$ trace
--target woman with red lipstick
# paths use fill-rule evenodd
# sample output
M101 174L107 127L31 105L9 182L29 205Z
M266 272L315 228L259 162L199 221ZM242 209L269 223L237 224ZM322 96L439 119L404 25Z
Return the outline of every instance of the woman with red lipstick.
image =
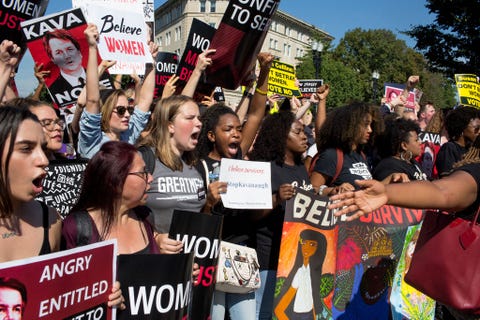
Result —
M372 126L380 123L375 118L375 112L372 106L361 103L354 103L349 105L337 108L330 112L327 117L316 138L316 142L319 155L310 178L313 186L319 194L328 195L344 191L355 189L354 179L371 179L371 175L367 161L362 149L363 145L367 144L373 132ZM334 181L332 181L336 174L337 170L337 158L340 151L343 156L343 163L338 175Z
M143 206L146 202L148 190L152 181L152 175L146 171L145 163L134 146L125 142L111 141L102 145L98 153L90 160L85 172L82 187L78 201L63 223L62 233L65 249L73 248L78 246L78 219L86 218L92 228L91 237L83 245L113 238L117 239L119 254L150 253L160 253L154 238L155 232L152 225L149 221L150 210Z
M304 131L304 126L291 111L282 111L268 116L263 121L252 151L249 155L249 159L255 161L271 161L272 199L273 210L256 211L253 215L255 222L254 226L255 230L256 246L260 267L261 287L255 292L256 298L256 319L271 319L278 261L286 200L292 198L295 192L295 188L299 188L314 191L301 157L307 148L307 137Z
M212 175L215 167L219 165L222 158L242 159L251 146L265 113L266 95L262 93L268 91L268 77L271 64L273 60L273 55L261 52L258 56L260 67L260 73L257 80L257 89L254 94L245 95L244 99L251 100L246 122L242 125L238 116L232 109L222 104L217 104L210 107L205 111L201 118L203 124L197 147L198 156L202 161L197 162L197 169L204 177ZM209 189L207 204L204 210L224 215L222 234L223 240L252 247L251 235L252 231L250 217L245 211L228 209L224 208L220 200L220 194L227 192L227 182L209 181L208 185ZM212 320L223 320L226 312L228 312L231 320L246 319L253 319L255 315L255 296L254 292L243 294L215 291L212 312Z
M99 150L102 144L108 141L124 141L134 144L147 123L150 115L149 109L153 99L155 82L155 72L153 67L147 70L142 88L135 107L129 105L127 97L123 90L113 90L111 94L105 100L102 106L100 102L99 77L97 69L97 56L98 52L97 45L99 34L97 27L90 23L84 32L89 44L89 57L87 67L87 73L86 90L87 100L85 108L81 116L80 123L80 129L78 147L79 154L83 157L90 158ZM154 59L159 48L155 44L150 43L150 51Z

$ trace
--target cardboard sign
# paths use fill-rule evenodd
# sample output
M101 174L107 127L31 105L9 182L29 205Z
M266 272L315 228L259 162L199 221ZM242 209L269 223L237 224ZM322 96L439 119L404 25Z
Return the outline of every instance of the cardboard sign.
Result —
M114 319L115 310L107 306L108 299L115 277L117 245L116 240L110 240L64 251L0 264L0 276L3 280L6 277L12 278L21 283L25 288L26 301L23 319L47 319L51 320L74 319Z
M307 98L308 99L310 98L312 94L316 93L317 86L318 87L322 85L323 85L323 80L309 79L305 79L303 80L299 80L299 89L301 93L303 98Z
M257 1L231 0L229 2L224 15L218 29L213 38L210 47L217 50L213 58L213 63L206 71L208 82L227 89L236 89L248 75L255 65L257 55L260 51L271 22L271 18L276 11L280 1L279 0Z
M398 96L401 95L406 85L390 83L385 83L385 94L386 102L388 103ZM415 110L415 98L416 100L415 94L412 89L409 93L405 107L410 109Z
M100 54L103 59L117 61L115 69L110 71L119 74L130 74L135 73L139 75L145 74L145 64L153 62L149 49L148 42L147 28L142 12L132 11L128 10L128 5L123 5L121 10L96 3L87 3L88 20L96 24L100 35L98 45L98 49Z
M49 206L55 208L64 218L68 214L73 206L77 201L80 191L83 173L89 160L83 159L76 160L52 161L46 169L47 175L43 182L43 191L35 199L41 201Z
M43 69L51 71L50 76L45 79L46 85L55 104L60 107L64 107L76 103L77 99L83 88L86 80L86 73L85 69L88 61L88 44L84 34L87 25L85 17L80 9L72 9L43 17L30 20L21 23L23 33L34 61L38 64L43 64ZM99 84L112 89L113 87L108 74L104 74L101 78ZM45 37L50 37L51 33L52 39L48 41L44 40ZM102 61L99 56L99 63Z
M185 254L163 254L119 255L118 260L118 279L121 283L122 293L125 299L126 309L118 314L117 319L164 319L181 320L187 317L192 295L192 274L193 254Z
M295 83L296 78L294 66L278 61L273 61L272 66L270 69L268 84L268 91L274 94L278 94L287 97L297 96L301 96L301 93Z
M249 161L222 158L220 172L219 180L228 182L227 192L221 195L223 205L227 208L238 209L272 209L271 166L269 162Z
M480 85L479 78L474 74L455 74L455 80L458 93L459 99L460 104L477 108L480 108Z
M22 48L22 52L25 52L26 44L23 38L20 23L26 20L38 17L43 16L46 10L48 4L48 0L32 0L28 1L0 1L0 18L2 22L0 25L0 43L4 40L10 40L14 42Z
M184 87L195 68L199 54L208 49L211 48L211 40L215 32L215 28L195 18L193 18L191 27L184 52L180 61L177 74L179 78L176 84L180 87ZM200 83L206 84L201 79ZM209 86L213 90L214 86Z
M164 87L167 82L171 77L173 75L177 73L178 65L178 55L174 53L164 52L159 52L156 57L155 67L156 69L155 80L155 84L154 99L161 97L163 92Z
M193 295L190 313L188 319L194 319L203 320L210 319L211 306L215 287L215 274L218 258L220 242L220 236L223 219L223 216L175 210L173 216L169 233L169 237L183 242L183 252L187 254L194 253L195 258L194 261L200 266L200 273L197 279L197 283L193 288Z

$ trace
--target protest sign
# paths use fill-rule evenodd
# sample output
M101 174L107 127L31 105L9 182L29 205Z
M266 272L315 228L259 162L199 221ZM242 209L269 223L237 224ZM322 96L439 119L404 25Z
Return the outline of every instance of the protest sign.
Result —
M270 69L268 84L268 91L274 94L278 94L287 97L297 96L301 96L301 93L295 83L296 78L294 66L278 61L273 61L272 65Z
M225 102L225 97L223 89L220 87L216 87L214 90L214 95L213 97L215 101L220 102Z
M279 4L280 0L256 1L230 0L221 22L211 42L210 48L217 50L213 57L213 64L206 69L207 78L207 82L220 86L227 89L235 89L244 82L255 65L257 56L260 51L271 22L271 18L275 12Z
M401 95L406 85L390 83L385 83L384 90L385 88L385 93L386 103L390 102L398 96ZM409 92L406 105L404 106L407 108L415 110L415 99L416 99L414 91L413 90Z
M83 173L89 160L83 159L77 159L75 160L61 160L51 161L49 165L46 168L47 175L43 182L43 191L35 199L43 202L47 205L54 208L60 213L62 217L66 217L77 200L80 192L81 184Z
M414 319L419 318L427 320L433 320L435 317L435 301L409 285L404 281L404 277L409 268L421 227L421 222L420 224L408 227L402 252L398 262L397 267L393 281L392 288L390 295L390 299L392 311L393 320Z
M184 87L195 68L199 54L208 49L211 48L210 43L215 32L215 28L195 18L193 18L191 27L184 52L180 61L177 75L179 76L177 83L177 87ZM204 94L210 95L214 87L213 85L207 85L202 78L199 84L202 87L206 87L210 88L200 89ZM197 92L199 89L197 86Z
M130 74L135 73L139 75L145 74L145 63L153 63L148 44L147 28L142 12L134 11L135 5L130 11L127 4L122 5L122 10L102 5L98 2L91 3L86 3L89 21L97 25L99 33L98 49L101 57L103 59L116 61L115 68L110 71L119 74Z
M467 106L471 106L476 108L480 108L480 85L479 78L474 74L455 74L455 80L460 104Z
M227 208L238 209L272 209L271 165L268 162L248 161L223 158L222 157L219 180L228 182L227 192L221 195L223 205Z
M24 285L26 299L23 319L47 319L51 320L74 319L114 319L116 310L107 306L108 299L115 277L117 246L115 239L64 251L0 264L0 276L3 280L7 278L12 278Z
M323 85L323 80L309 79L305 79L303 80L299 80L299 89L301 93L303 98L307 98L308 99L310 98L312 94L316 93L316 88L322 85Z
M39 64L43 64L43 69L51 72L49 76L45 78L45 82L55 104L60 107L64 107L76 103L78 97L84 86L86 79L86 73L85 68L88 61L88 44L84 35L84 31L86 27L86 19L80 9L73 9L30 20L21 23L22 30L35 63ZM108 88L114 88L107 73L100 78L100 84ZM99 64L101 60L99 57Z
M186 318L188 314L188 308L191 301L192 291L192 276L193 254L145 254L137 255L133 254L125 255L119 255L118 260L118 279L121 284L122 293L125 299L127 309L118 314L117 319L150 319L181 320Z
M178 55L174 53L163 52L159 52L156 57L155 67L156 69L155 80L155 84L154 99L158 98L162 96L163 90L165 85L172 75L176 74L178 66Z
M324 319L336 319L345 313L362 314L367 320L368 308L363 309L360 299L367 299L369 294L376 294L375 300L384 297L391 282L395 268L402 251L407 228L420 223L424 215L424 210L416 210L390 206L384 206L353 221L346 222L346 216L336 217L333 210L327 209L330 202L329 197L319 196L297 188L295 196L287 202L283 227L274 300L274 314L279 318L284 314L289 319L296 319L299 313L309 313L314 310L317 317ZM298 292L298 278L310 272L310 284L304 289L301 299ZM366 271L371 269L379 273L389 272L389 283L379 283L387 277L377 277ZM379 310L390 313L388 298L379 301ZM372 288L379 288L378 292L369 292L365 298L365 288L368 284ZM310 263L308 267L300 268L301 262L306 260ZM296 300L303 299L303 304ZM366 301L374 303L378 301Z
M441 145L441 137L439 133L435 133L422 131L418 135L418 137L421 142L421 152L419 156L414 159L420 164L422 170L426 175L428 179L437 178L438 174L435 164L436 158L440 149Z
M215 286L215 275L218 258L221 232L223 217L218 215L212 215L200 213L174 210L171 226L169 232L169 238L175 239L183 242L183 252L187 254L193 252L195 255L194 262L198 264L200 269L200 274L198 275L197 282L193 288L193 293L190 313L188 319L193 319L206 320L210 318L210 312Z
M43 16L46 10L48 4L48 0L31 0L29 1L1 1L0 4L0 27L0 43L4 40L10 40L14 42L22 48L22 53L25 53L26 45L22 36L20 23L23 21L38 17Z
M311 313L310 319L329 319L331 314L331 301L333 293L336 255L336 245L338 229L337 224L338 219L333 216L333 212L325 208L329 198L296 188L296 196L287 201L283 226L277 273L276 288L274 298L274 314L279 319L299 319L299 313ZM323 204L323 217L317 216L317 210ZM300 290L299 286L299 278L310 279L304 282Z

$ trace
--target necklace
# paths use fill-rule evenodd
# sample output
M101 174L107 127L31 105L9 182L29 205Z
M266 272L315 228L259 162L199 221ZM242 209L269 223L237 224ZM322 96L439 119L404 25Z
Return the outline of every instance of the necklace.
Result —
M387 287L382 288L380 291L373 295L370 295L368 291L366 290L364 290L364 296L369 300L374 300L380 297L387 289Z

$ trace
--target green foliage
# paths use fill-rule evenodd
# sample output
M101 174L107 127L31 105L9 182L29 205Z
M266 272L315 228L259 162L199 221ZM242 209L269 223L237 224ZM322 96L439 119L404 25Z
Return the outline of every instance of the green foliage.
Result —
M274 297L278 297L281 292L282 286L283 286L286 279L287 278L281 277L283 278L278 278L276 282L275 289Z
M333 290L334 286L334 275L330 273L326 273L321 275L320 284L320 297L323 299L327 297Z
M384 82L404 84L410 75L420 75L420 83L417 87L424 92L423 99L431 101L440 107L450 107L454 105L454 88L449 80L440 73L434 73L428 70L427 62L422 54L408 47L404 41L396 38L395 34L391 31L382 29L368 30L357 28L346 33L339 42L338 46L330 50L326 48L322 54L322 62L319 74L321 79L332 87L327 101L327 108L342 106L354 100L373 102L380 105L380 99L383 95L383 86ZM315 72L311 50L307 55L300 59L297 68L297 78L302 79L313 79ZM373 85L372 72L375 70L379 72L380 78L377 82L377 100L373 101Z
M442 72L453 78L454 73L476 73L480 68L480 12L478 9L480 6L480 0L427 0L426 6L431 14L436 15L435 21L431 24L414 26L410 31L403 32L415 39L417 43L415 48L421 51L429 62L429 68L433 71Z

